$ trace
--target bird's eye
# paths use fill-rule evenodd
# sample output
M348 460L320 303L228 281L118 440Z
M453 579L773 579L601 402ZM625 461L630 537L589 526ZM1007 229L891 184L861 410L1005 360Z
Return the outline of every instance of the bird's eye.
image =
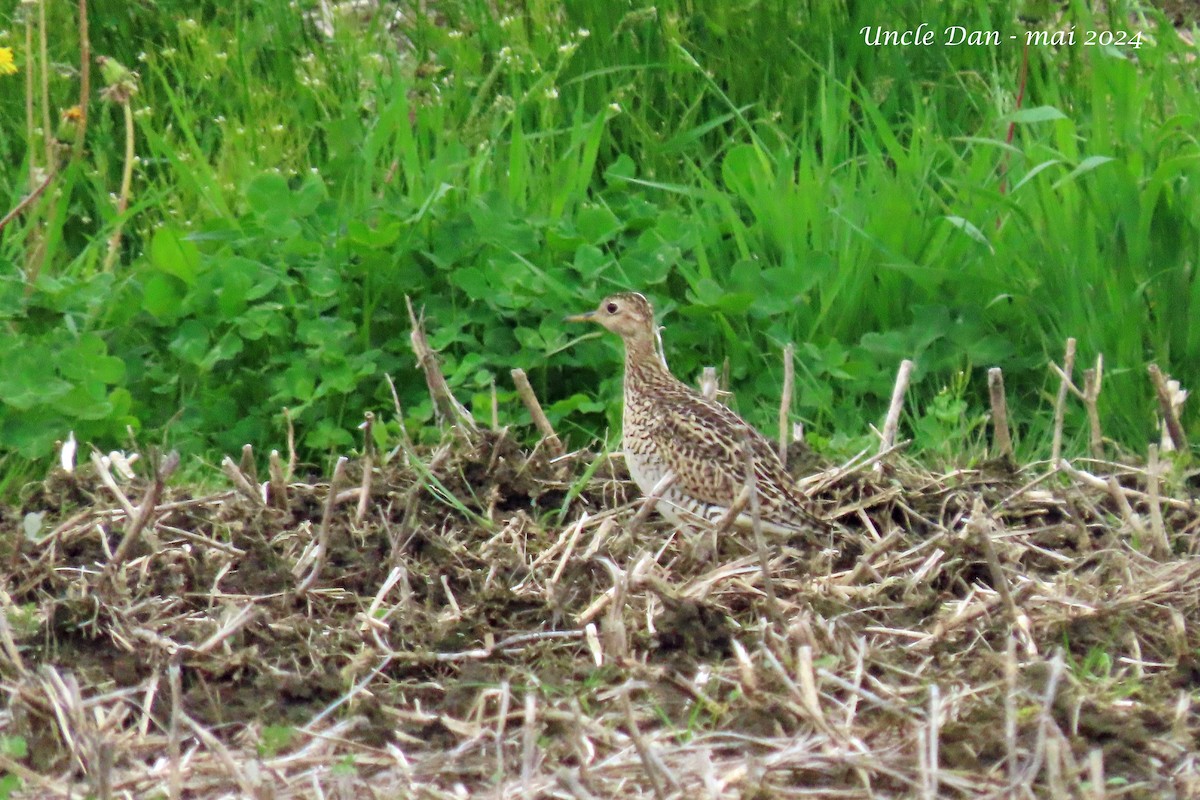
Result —
M607 313L611 314L615 314L618 310L618 304L614 302L607 303L606 309Z

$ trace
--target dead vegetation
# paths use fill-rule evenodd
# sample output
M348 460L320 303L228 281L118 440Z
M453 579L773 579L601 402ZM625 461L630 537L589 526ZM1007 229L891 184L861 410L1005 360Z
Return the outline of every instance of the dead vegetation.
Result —
M328 479L298 480L294 461L271 452L264 481L251 451L221 463L229 489L207 495L169 484L178 457L151 457L141 471L115 452L73 469L73 438L65 445L63 465L0 516L8 535L0 541L0 679L8 701L0 716L0 794L19 780L21 797L307 798L312 797L925 797L1200 797L1198 742L1200 513L1191 479L1152 448L1146 466L1087 459L1053 461L1016 469L1007 448L1002 379L991 378L999 460L941 474L903 459L894 422L885 426L880 451L835 467L806 460L800 485L833 528L819 539L773 540L670 528L633 495L619 457L564 449L542 415L543 443L529 451L507 432L483 428L450 396L414 315L414 349L448 428L438 447L417 448L405 436L393 452L339 460ZM1186 393L1176 387L1163 413L1174 414ZM540 409L531 388L521 396L536 420ZM1164 455L1179 442L1168 423ZM1059 373L1071 389L1069 358Z
M771 607L752 539L670 530L654 516L639 526L618 458L523 449L504 432L480 430L419 451L407 445L375 464L366 505L360 505L361 462L348 463L331 496L329 482L290 480L284 508L268 489L196 496L151 478L122 479L100 458L72 475L57 471L6 514L6 551L0 662L7 700L0 735L28 743L28 757L0 757L0 768L20 778L28 797L445 797L489 793L497 796L1188 797L1200 792L1195 691L1200 677L1196 502L1140 468L1109 463L1015 470L1001 464L937 475L896 457L878 474L869 458L819 472L801 482L837 530L820 546L779 540L770 544ZM1167 551L1155 550L1155 518L1165 532Z

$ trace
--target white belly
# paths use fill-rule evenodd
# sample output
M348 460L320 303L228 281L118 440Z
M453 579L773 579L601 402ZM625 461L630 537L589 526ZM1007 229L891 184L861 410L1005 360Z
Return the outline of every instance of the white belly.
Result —
M643 497L649 495L662 479L668 470L661 461L643 456L626 449L624 454L627 467L631 476L641 491ZM679 524L695 521L693 517L678 505L680 495L676 488L668 487L661 495L655 509L672 523Z

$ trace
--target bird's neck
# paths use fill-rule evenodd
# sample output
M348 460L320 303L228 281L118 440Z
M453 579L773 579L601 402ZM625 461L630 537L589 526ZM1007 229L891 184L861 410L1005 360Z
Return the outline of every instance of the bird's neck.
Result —
M625 377L627 388L632 384L660 382L664 380L671 381L673 378L662 357L653 338L643 337L631 337L625 340Z

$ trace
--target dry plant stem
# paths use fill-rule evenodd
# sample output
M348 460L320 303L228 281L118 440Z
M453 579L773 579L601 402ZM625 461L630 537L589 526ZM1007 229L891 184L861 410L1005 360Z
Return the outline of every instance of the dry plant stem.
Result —
M1118 505L1126 522L1139 538L1144 538L1146 534L1146 529L1141 519L1135 512L1124 489L1120 485L1116 477L1109 475L1106 484L1110 495Z
M361 461L362 475L359 499L355 514L355 524L362 524L369 506L373 475L374 447L374 441L372 433L375 416L373 412L367 411L364 415L364 422L362 426L364 433L364 442L363 457Z
M254 459L253 446L247 443L243 447L239 467L253 485L257 485L259 481L256 464Z
M123 217L128 208L135 155L135 134L133 114L129 100L127 99L121 103L125 125L126 140L125 145L125 158L122 176L122 180L117 202L117 215L116 226L110 240L103 267L104 272L111 271L119 249L123 231L124 221Z
M426 382L439 422L459 423L465 426L469 431L473 432L478 429L471 414L454 396L440 370L438 359L428 343L423 324L423 315L419 318L413 310L411 299L406 295L405 299L412 328L410 338L412 348L425 377Z
M627 729L632 740L647 777L650 781L656 800L666 800L666 793L660 773L660 764L654 759L649 746L639 729L627 685L620 690L620 698L625 717Z
M514 368L510 373L520 397L553 457L563 456L565 450L562 443L545 414L524 370L520 368Z
M1186 451L1188 447L1187 440L1174 405L1172 401L1172 393L1168 384L1168 380L1156 363L1151 363L1147 368L1155 388L1160 410L1164 424L1172 443L1177 451Z
M37 62L32 56L34 52L33 43L33 16L27 10L25 17L25 45L24 52L30 56L25 75L25 105L26 127L26 144L28 153L29 169L29 181L30 185L34 184L38 170L37 150L34 146L35 136L35 112L34 105L36 68ZM45 130L45 135L49 136L49 130Z
M491 428L494 431L499 430L498 396L494 376L490 383Z
M1026 793L1032 795L1032 785L1043 765L1046 755L1046 744L1053 722L1052 711L1053 705L1064 669L1064 662L1062 651L1058 650L1050 661L1045 693L1043 695L1035 744L1032 758L1026 769L1022 779L1022 783Z
M778 421L779 426L778 453L781 461L786 464L790 430L789 419L793 399L795 379L795 365L794 361L795 345L789 342L785 347L783 356L784 372L784 379Z
M1165 558L1169 556L1171 551L1170 542L1165 527L1161 509L1159 480L1160 470L1159 447L1155 444L1150 444L1148 450L1148 469L1147 482L1152 539L1152 547L1156 556L1160 558Z
M40 183L10 211L0 220L0 232L44 193L56 176L56 172L48 172ZM32 290L33 279L37 274L32 272L30 277L27 281L27 291Z
M1098 747L1089 752L1088 763L1088 776L1092 797L1096 800L1105 800L1106 796L1105 777L1103 755L1103 750Z
M79 0L78 7L79 40L80 48L80 91L78 107L80 111L80 117L78 121L70 159L77 162L82 155L89 116L88 112L90 100L90 47L87 0Z
M731 530L750 502L750 491L748 486L744 485L733 502L717 522L714 527L717 534L723 534Z
M1008 579L1003 570L990 535L992 524L985 511L982 500L976 497L970 525L973 529L985 558L994 586L1000 595L1011 624L1016 625L1019 612L1012 593Z
M767 603L767 612L774 621L781 621L781 613L770 569L770 555L763 535L760 502L757 485L754 460L751 443L747 432L743 437L742 448L744 459L746 493L748 494L752 527Z
M928 775L925 787L925 797L929 800L936 800L940 785L938 764L939 760L938 747L940 735L939 719L941 714L940 691L936 683L929 687L929 705L926 738L925 762L928 770Z
M281 456L277 450L271 450L268 465L271 504L277 509L286 510L289 504L288 491Z
M124 512L127 520L131 520L137 515L137 511L124 493L116 483L107 464L104 463L103 457L98 450L93 449L91 455L91 461L98 475L106 487L114 497Z
M1056 397L1054 409L1054 423L1052 441L1051 463L1055 465L1059 463L1061 452L1066 395L1071 384L1071 376L1073 371L1076 351L1076 338L1067 338L1063 365L1060 372L1061 382Z
M900 364L883 429L879 452L882 453L893 446L895 442L901 412L914 365L913 360L905 359Z
M54 150L55 144L52 127L49 94L49 68L50 62L48 55L46 8L47 2L38 2L39 12L39 45L41 69L40 77L41 105L43 132L43 144L45 148L46 163L51 164L54 159Z
M988 370L988 383L994 433L994 441L997 451L997 456L1004 459L1011 460L1013 455L1012 444L1008 421L1008 414L1002 369L998 367L994 367Z
M1088 417L1090 449L1094 458L1104 458L1102 429L1098 410L1098 398L1103 384L1103 354L1098 354L1095 368L1085 371L1083 400Z
M180 460L178 452L172 451L161 459L152 482L145 493L136 515L129 523L126 532L108 565L108 569L111 575L124 563L142 532L150 523L157 512L157 506L166 482L178 467Z
M496 762L495 773L499 778L499 783L503 783L506 770L504 755L504 739L512 696L511 686L509 680L505 679L500 682L499 693L499 706L496 716L495 739L495 756Z
M632 531L641 526L656 507L663 494L676 482L676 476L673 470L668 470L659 481L644 498L635 515L630 521L628 529Z
M13 636L8 616L10 611L4 608L0 613L0 648L8 662L17 674L23 676L27 671L23 658Z
M700 391L703 396L711 400L715 400L719 390L717 377L715 367L703 367L700 382Z
M181 666L177 656L172 658L168 668L168 680L170 695L170 713L168 725L168 750L169 766L168 795L171 800L178 800L182 797L183 773L181 762L182 749L180 724L182 709Z
M338 487L341 482L347 461L347 457L339 457L336 463L330 481L328 493L319 530L317 547L314 556L314 563L308 574L297 587L297 592L302 594L308 591L316 581L323 567L329 544L331 522L336 501Z
M523 796L527 798L534 798L532 783L537 754L537 693L531 689L526 692L524 698L524 708L522 734L522 769L521 776Z
M221 463L222 471L231 481L239 493L257 507L264 506L263 499L258 489L232 460L229 456L224 456Z
M1004 728L1007 774L1010 787L1016 787L1019 777L1018 749L1017 693L1018 664L1017 659L1017 643L1015 635L1011 634L1007 637L1004 664L1005 691L1004 700L1005 724Z
M285 475L285 480L290 480L295 475L295 471L298 461L295 445L295 434L293 420L289 409L284 406L283 410L287 431L287 438L288 456L287 467Z

